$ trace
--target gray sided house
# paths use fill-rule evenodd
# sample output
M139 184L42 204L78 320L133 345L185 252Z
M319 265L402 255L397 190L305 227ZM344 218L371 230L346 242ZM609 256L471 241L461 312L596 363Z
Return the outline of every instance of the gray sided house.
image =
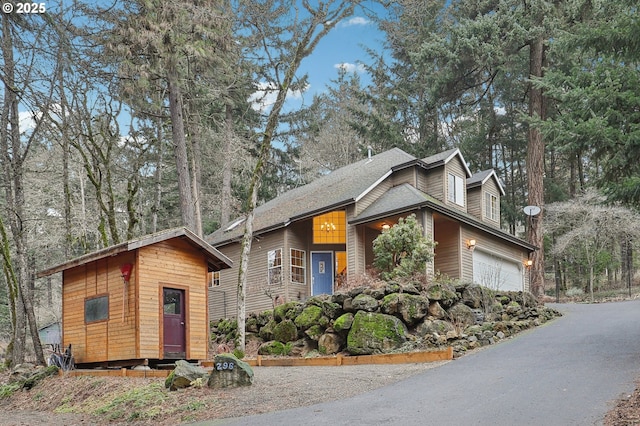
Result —
M534 246L500 229L500 198L505 192L493 169L472 175L460 151L457 148L420 160L399 149L395 148L341 168L308 184L289 191L257 208L255 212L254 237L248 268L246 312L260 312L285 301L303 300L313 295L336 292L345 280L359 278L373 263L372 241L387 227L397 223L398 219L414 213L423 227L425 234L437 242L434 261L426 266L428 275L445 274L452 278L475 282L497 290L528 290L529 280L527 261ZM234 267L214 273L209 283L209 311L211 319L236 316L236 292L241 241L244 225L242 217L208 236L206 240L234 262Z

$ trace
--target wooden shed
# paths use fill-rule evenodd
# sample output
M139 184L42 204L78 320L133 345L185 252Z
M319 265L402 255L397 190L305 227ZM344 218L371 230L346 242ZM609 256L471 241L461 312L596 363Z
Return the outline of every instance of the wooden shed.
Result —
M146 360L152 365L180 359L195 360L207 359L209 337L208 312L208 278L212 272L231 267L232 261L186 228L175 228L123 243L83 256L40 272L39 278L62 271L62 343L65 348L71 345L76 364L99 366L123 366L140 364Z

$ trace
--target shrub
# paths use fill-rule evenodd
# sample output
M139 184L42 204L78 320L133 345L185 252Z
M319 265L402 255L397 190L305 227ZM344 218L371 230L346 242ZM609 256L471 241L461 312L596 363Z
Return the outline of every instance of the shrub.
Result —
M418 223L414 214L400 219L397 224L383 231L373 242L374 264L381 272L380 277L387 280L399 277L406 277L425 272L426 262L433 258L433 250L435 243L424 235L422 226Z
M580 288L575 287L571 287L565 293L567 297L572 297L583 296L584 294L583 290Z

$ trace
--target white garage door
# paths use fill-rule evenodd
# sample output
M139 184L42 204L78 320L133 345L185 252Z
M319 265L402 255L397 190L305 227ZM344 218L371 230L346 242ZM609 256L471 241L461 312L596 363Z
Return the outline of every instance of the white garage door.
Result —
M476 283L494 290L511 291L519 291L523 290L523 276L522 267L519 263L511 261L501 257L495 256L487 252L476 249L473 253L473 280Z

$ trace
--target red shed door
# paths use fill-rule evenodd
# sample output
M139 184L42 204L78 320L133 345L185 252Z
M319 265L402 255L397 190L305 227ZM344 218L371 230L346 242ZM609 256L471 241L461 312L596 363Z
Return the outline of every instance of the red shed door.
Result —
M185 347L185 315L184 290L165 288L163 290L163 326L164 358L175 359L184 359L186 354Z

